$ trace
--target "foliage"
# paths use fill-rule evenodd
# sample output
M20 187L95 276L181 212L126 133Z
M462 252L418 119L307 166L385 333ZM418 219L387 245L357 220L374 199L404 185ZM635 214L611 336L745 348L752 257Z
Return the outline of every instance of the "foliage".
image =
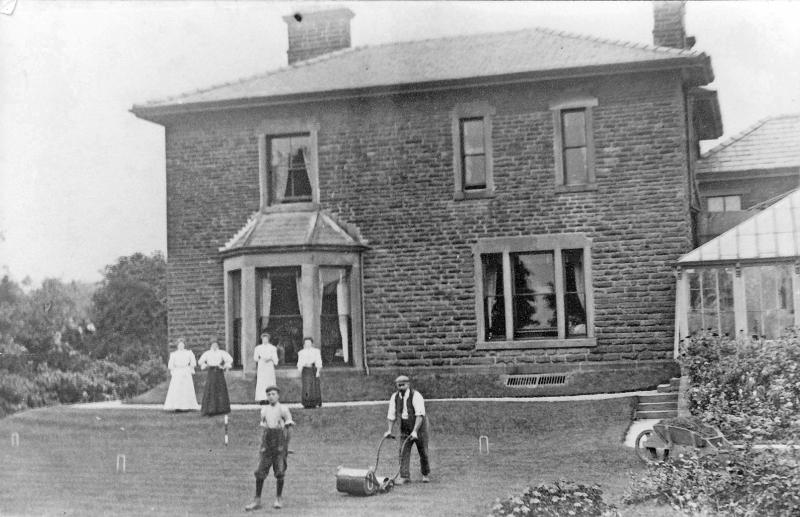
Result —
M785 516L800 515L800 458L797 451L791 452L766 450L736 449L716 455L681 455L671 461L651 465L643 479L634 481L624 500L625 504L636 504L650 500L660 504L667 504L685 515L752 516L756 515Z
M157 252L150 256L139 253L117 259L116 263L105 268L103 281L93 296L92 319L98 330L86 346L92 356L130 365L158 357L165 362L167 354L166 262L162 254Z
M162 325L159 318L150 318L151 328L143 332L141 317L133 326L137 334L125 334L114 342L122 351L114 356L129 363L123 365L104 359L93 358L87 353L97 341L91 330L94 326L87 317L93 312L91 286L75 282L65 283L56 279L45 280L39 288L26 291L6 275L0 281L0 416L16 411L50 404L83 402L132 397L165 380L168 373L161 353L156 351L166 340L165 317ZM151 291L161 298L155 304L155 313L162 312L164 291L156 278L163 273L163 256L149 258L139 254L107 268L107 284L119 285L118 278L139 275L146 282L158 284ZM106 291L100 299L113 305L118 303L107 296L113 292L120 296L130 294L130 290L112 291ZM153 343L141 340L153 340L160 336L157 348ZM139 297L139 303L153 298Z
M565 480L559 480L552 484L540 484L535 487L528 487L518 496L510 495L504 500L497 499L492 509L491 517L507 516L555 517L564 516L614 516L618 515L615 507L604 502L601 489L597 486L588 486Z
M684 372L692 380L688 393L690 411L707 423L717 427L731 440L796 440L800 438L800 339L796 330L791 330L775 341L732 340L707 334L695 336L684 346L680 361Z

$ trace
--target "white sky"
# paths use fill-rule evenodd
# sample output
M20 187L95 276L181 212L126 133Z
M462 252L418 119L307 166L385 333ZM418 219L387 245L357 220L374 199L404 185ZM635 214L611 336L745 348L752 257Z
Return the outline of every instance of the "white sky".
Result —
M314 3L181 1L177 2L38 2L19 0L12 15L0 14L0 274L9 273L14 279L56 277L66 280L99 280L102 268L122 255L166 249L164 128L136 118L127 111L134 104L260 73L286 64L286 28L281 16ZM800 111L800 2L690 2L687 7L687 34L697 37L696 49L711 55L727 138L767 116ZM651 43L652 9L650 2L467 2L340 2L356 12L352 24L352 45L357 46L394 41L539 26L634 42ZM1 7L13 0L0 0Z

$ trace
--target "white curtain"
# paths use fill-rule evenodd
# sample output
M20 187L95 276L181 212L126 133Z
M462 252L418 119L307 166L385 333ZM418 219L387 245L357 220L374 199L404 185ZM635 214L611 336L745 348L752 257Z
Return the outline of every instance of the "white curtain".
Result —
M281 155L278 162L274 165L273 181L275 185L274 194L276 202L281 202L284 198L288 180L288 174L290 155L285 156Z
M302 287L302 273L300 272L296 274L296 292L298 303L298 313L304 316L303 306Z
M261 308L262 328L258 330L260 332L268 327L270 313L272 289L271 280L268 274L262 278L261 291Z
M491 301L485 309L488 323L488 325L491 329L493 322L492 320L493 316L493 308L497 302L496 295L497 291L498 269L493 265L485 265L484 284L484 298L491 297Z
M343 359L345 363L349 363L349 334L348 330L350 301L349 298L349 285L347 272L342 268L337 287L337 309L339 321L339 325L342 343Z
M583 257L584 256L580 255L581 260L573 263L576 288L578 297L580 301L581 305L585 313L585 277L583 263Z

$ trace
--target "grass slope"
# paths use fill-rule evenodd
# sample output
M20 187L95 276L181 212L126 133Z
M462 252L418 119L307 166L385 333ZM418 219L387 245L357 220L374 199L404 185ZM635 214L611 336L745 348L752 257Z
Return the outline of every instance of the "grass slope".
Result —
M385 425L385 405L293 411L297 425L291 448L297 452L289 458L283 515L345 516L486 515L495 497L502 497L531 483L548 482L561 477L600 485L611 499L619 499L628 483L628 472L642 469L631 451L619 443L628 424L632 399L617 399L604 401L544 403L429 402L428 412L431 416L433 483L401 486L387 494L358 498L338 493L334 486L337 465L363 469L374 463L376 446ZM230 417L230 445L224 447L222 417L204 418L195 413L172 414L156 410L99 410L58 407L28 411L0 420L0 515L88 516L95 515L239 515L253 494L253 479L259 435L256 410L233 412ZM393 475L397 466L394 446L385 448L379 475ZM490 436L490 455L478 455L477 444L479 434ZM115 473L116 454L127 454L127 473ZM272 502L274 478L270 477L264 488L265 502ZM11 432L20 433L20 447L10 447ZM415 455L411 477L420 479ZM270 508L256 513L276 513Z

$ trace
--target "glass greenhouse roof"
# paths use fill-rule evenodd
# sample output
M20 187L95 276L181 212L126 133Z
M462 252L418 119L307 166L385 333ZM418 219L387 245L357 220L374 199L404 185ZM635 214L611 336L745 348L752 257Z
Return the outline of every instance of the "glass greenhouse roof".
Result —
M800 256L800 188L793 191L772 205L754 215L733 228L679 258L678 264L767 259L792 258Z

